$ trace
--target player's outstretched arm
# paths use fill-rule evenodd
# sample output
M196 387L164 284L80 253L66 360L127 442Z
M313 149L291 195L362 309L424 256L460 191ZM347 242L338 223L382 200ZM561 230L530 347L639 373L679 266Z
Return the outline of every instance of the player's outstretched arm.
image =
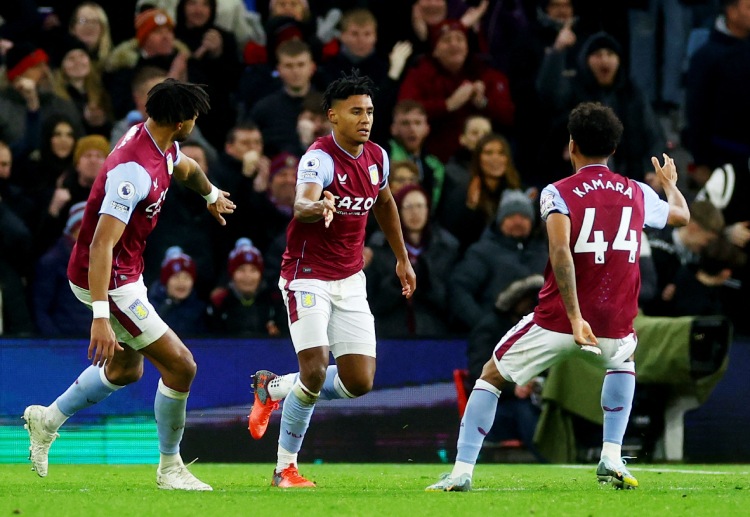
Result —
M222 226L227 224L222 214L229 214L233 213L236 206L232 201L228 199L229 193L219 189L210 182L205 173L200 167L196 161L180 152L180 160L174 168L173 174L175 178L189 188L197 192L206 200L208 210Z
M408 256L404 242L398 211L389 187L387 186L380 190L378 197L373 207L373 212L397 259L396 272L402 286L402 294L410 299L416 289L416 276Z
M669 205L669 214L667 219L667 223L673 226L685 226L689 222L690 214L687 201L677 187L676 184L678 176L674 160L666 154L663 154L664 164L660 165L658 158L653 156L651 159L657 176L661 183Z
M319 183L310 182L297 185L294 207L294 217L301 222L306 223L313 223L323 219L326 229L331 225L335 212L335 199L332 193L327 191L323 191L323 187Z
M568 318L571 323L572 331L576 343L582 346L595 346L598 342L587 321L582 317L578 300L575 273L575 267L570 246L570 237L571 225L568 216L558 213L552 213L547 218L547 228L549 240L549 258L561 298L564 304Z

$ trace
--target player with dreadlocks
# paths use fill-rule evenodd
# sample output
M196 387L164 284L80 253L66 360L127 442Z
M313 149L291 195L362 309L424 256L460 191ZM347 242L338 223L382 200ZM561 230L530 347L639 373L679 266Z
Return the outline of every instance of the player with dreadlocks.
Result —
M213 186L195 161L180 152L178 142L185 140L191 132L198 116L209 111L209 98L201 86L168 79L150 89L146 106L148 120L130 128L107 158L93 185L85 210L79 236L70 258L68 272L71 288L78 299L94 311L88 357L93 363L80 374L73 384L49 406L32 405L26 408L23 415L29 435L31 468L41 477L47 476L49 449L61 425L76 412L104 400L112 393L140 379L143 373L143 358L148 358L161 373L154 405L160 452L157 482L158 488L172 490L212 490L209 485L199 480L188 471L179 453L186 417L186 401L197 369L191 353L180 339L162 320L149 302L142 276L144 266L143 255L146 239L155 226L172 177L203 196L209 211L222 225L226 224L222 214L232 213L235 207L224 192Z

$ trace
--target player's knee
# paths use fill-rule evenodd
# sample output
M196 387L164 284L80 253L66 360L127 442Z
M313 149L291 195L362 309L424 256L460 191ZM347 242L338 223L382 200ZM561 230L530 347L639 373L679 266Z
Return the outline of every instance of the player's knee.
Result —
M310 390L317 392L319 392L324 383L326 376L327 365L316 365L312 366L308 365L304 370L300 372L300 378L303 384Z
M171 373L176 377L177 377L181 380L189 383L195 378L197 371L197 365L191 353L186 349L170 366Z
M372 390L373 384L373 380L365 378L357 378L357 379L346 381L348 382L341 382L345 390L354 397L362 396L368 393Z
M500 389L503 387L506 381L500 373L493 359L490 359L483 367L482 373L480 377L483 380Z
M143 363L130 366L113 365L107 368L105 374L108 381L115 385L122 386L137 382L143 376Z

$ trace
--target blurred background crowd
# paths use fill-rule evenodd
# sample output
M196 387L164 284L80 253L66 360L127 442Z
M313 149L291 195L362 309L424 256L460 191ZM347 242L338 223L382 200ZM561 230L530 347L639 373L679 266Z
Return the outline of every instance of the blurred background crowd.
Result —
M130 126L145 120L145 99L150 87L169 77L205 84L211 97L212 112L199 118L193 135L181 146L239 206L224 228L216 224L197 195L173 183L146 250L144 275L151 301L168 324L183 336L278 336L287 333L285 309L276 285L294 198L297 161L314 139L329 132L320 97L330 81L355 67L377 84L372 140L390 152L390 182L419 286L413 299L404 300L394 270L395 260L374 219L369 226L364 256L370 301L379 338L466 336L475 341L492 343L534 305L547 257L545 230L538 214L538 194L544 186L571 173L567 152L567 114L580 101L599 101L612 107L624 123L626 133L610 165L611 169L660 189L649 160L666 152L677 157L683 190L692 202L689 226L649 233L641 251L641 307L647 315L727 315L742 333L749 325L742 313L749 286L746 255L750 233L750 204L741 200L750 190L750 0L411 0L407 1L327 0L17 0L0 2L0 293L2 304L0 335L12 336L87 337L92 315L74 299L66 278L66 267L90 188L109 151Z

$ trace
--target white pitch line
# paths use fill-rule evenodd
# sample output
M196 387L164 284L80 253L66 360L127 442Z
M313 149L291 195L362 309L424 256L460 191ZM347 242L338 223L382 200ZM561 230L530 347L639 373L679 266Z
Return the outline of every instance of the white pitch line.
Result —
M710 471L704 470L694 470L670 468L644 467L633 467L632 465L628 465L628 470L638 471L661 472L681 473L686 474L717 475L749 475L750 472ZM595 469L595 466L591 465L559 465L560 468L579 469Z

